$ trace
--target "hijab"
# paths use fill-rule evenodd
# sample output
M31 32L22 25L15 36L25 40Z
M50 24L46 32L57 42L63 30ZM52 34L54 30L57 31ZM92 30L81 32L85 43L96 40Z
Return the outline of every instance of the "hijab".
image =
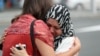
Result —
M58 21L59 24L61 29L62 29L62 35L59 36L55 38L54 43L55 47L55 51L59 45L60 43L61 45L62 40L67 37L70 37L74 35L73 25L71 20L69 11L68 11L67 7L59 4L57 4L51 7L51 8L46 15L46 20L49 20L47 19L52 18Z

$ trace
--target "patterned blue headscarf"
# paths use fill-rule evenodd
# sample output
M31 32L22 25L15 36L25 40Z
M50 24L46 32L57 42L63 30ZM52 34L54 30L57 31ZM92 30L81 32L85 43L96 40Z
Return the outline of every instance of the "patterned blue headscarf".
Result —
M64 33L60 36L56 37L54 41L56 42L54 42L55 46L55 50L61 42L62 40L63 39L67 37L70 37L74 35L73 25L70 18L70 13L68 11L67 7L62 5L57 4L53 6L52 6L50 10L48 12L46 16L47 21L49 18L52 18L58 21L59 24L61 29L62 29L62 33Z

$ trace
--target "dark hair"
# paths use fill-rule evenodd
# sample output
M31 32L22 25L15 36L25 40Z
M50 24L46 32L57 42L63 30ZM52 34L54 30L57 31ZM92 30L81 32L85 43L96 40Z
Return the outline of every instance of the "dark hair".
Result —
M52 4L52 0L25 0L24 3L23 7L22 14L18 16L13 19L12 19L11 23L13 23L16 19L17 21L19 17L24 14L30 14L36 18L36 19L40 19L44 21L46 21L45 17L48 10L51 8Z

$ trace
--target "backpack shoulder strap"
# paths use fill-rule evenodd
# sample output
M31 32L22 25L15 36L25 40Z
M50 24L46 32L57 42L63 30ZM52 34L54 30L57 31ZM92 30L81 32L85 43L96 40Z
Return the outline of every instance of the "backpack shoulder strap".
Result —
M31 39L33 39L34 35L34 26L33 28L34 24L34 22L37 20L33 20L31 23L30 28L30 35ZM32 42L33 42L34 41L32 41Z
M36 56L37 56L37 51L35 43L34 32L34 26L33 28L34 24L34 22L37 20L33 20L30 26L30 34L32 46L34 48L34 52L33 55Z

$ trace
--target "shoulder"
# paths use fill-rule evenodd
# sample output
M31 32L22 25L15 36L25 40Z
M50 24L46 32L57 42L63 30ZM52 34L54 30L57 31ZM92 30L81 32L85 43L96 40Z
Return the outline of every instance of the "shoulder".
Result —
M41 20L36 20L34 25L35 37L39 39L45 43L50 46L53 46L53 40L54 40L53 36L50 31L48 25L47 27L46 23Z
M30 14L23 14L25 15L21 15L20 18L24 18L32 20L37 18L35 18L35 17Z
M34 27L36 28L47 29L49 30L49 28L46 23L42 20L36 20L34 23Z
M46 35L48 34L46 33L50 33L49 28L44 21L40 20L36 20L34 23L34 29L36 34L42 34L42 33Z

